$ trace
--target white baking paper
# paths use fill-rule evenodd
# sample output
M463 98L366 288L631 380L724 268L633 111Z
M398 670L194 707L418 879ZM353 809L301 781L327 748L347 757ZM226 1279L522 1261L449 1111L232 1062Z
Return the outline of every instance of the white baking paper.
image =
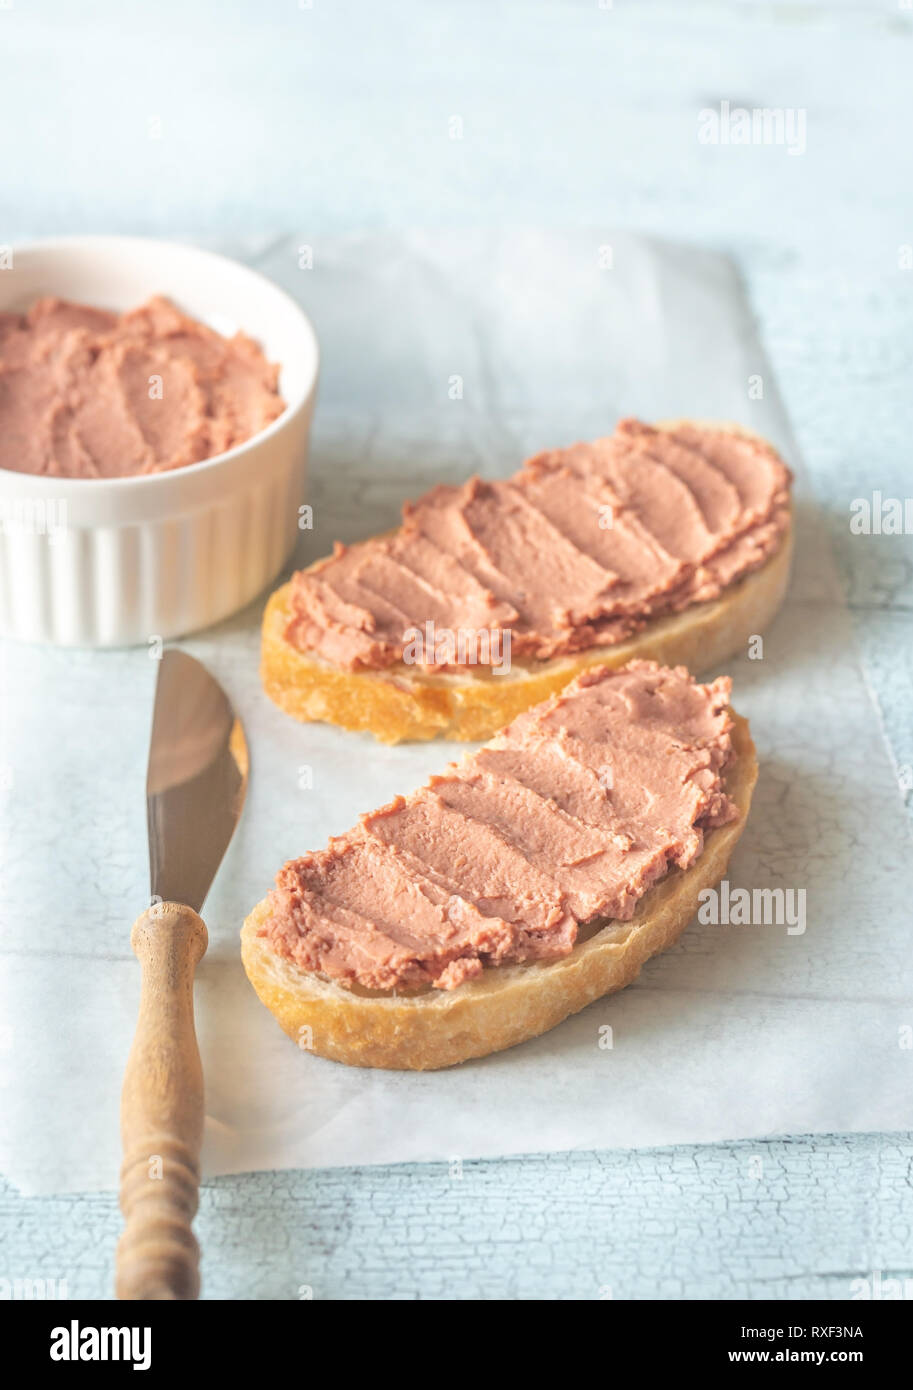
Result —
M732 887L779 888L805 893L805 928L692 924L676 949L648 964L637 983L523 1047L445 1072L413 1075L347 1069L295 1049L248 987L238 953L238 928L284 861L351 825L359 812L414 787L458 750L441 744L388 748L329 727L297 725L271 706L257 684L259 605L185 644L223 681L247 725L253 771L245 815L205 908L212 945L199 970L196 1003L208 1094L204 1173L490 1156L532 1151L712 1141L787 1133L907 1129L911 1123L911 1052L903 1046L911 1015L911 836L880 729L861 672L815 507L799 470L796 573L785 611L764 635L762 659L733 658L734 704L750 718L762 766L753 812L728 874ZM772 437L798 466L793 442L734 267L720 256L637 238L580 233L368 236L315 246L313 269L301 269L295 242L247 249L247 256L298 296L315 320L324 363L311 457L315 531L303 536L299 562L395 523L401 501L439 480L511 473L529 452L610 431L620 413L738 420ZM156 665L144 649L81 653L8 644L3 650L2 887L0 1169L26 1193L114 1188L118 1172L118 1094L137 1009L139 970L128 943L130 925L148 898L143 778Z

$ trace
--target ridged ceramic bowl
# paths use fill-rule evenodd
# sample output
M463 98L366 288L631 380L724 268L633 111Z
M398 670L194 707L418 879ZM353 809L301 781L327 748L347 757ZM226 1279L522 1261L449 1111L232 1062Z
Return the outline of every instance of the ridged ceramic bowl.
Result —
M205 461L163 473L112 479L68 479L36 476L0 468L0 635L24 640L93 647L133 644L178 636L212 624L248 603L277 576L294 545L305 495L307 448L318 373L318 348L312 326L296 303L269 280L230 259L193 247L138 238L72 237L34 243L14 250L11 267L0 271L0 311L26 311L37 298L52 295L119 312L137 306L156 293L172 299L183 311L228 337L239 329L260 344L268 361L280 363L279 387L287 408L275 421L244 444Z

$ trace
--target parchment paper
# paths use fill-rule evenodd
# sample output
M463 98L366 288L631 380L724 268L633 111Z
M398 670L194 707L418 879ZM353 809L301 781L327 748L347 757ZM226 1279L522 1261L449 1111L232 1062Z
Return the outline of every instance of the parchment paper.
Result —
M753 811L728 875L732 887L805 889L807 927L691 925L677 948L650 963L637 982L528 1045L450 1071L417 1075L351 1070L296 1050L253 995L240 966L237 930L284 860L347 828L361 811L415 786L463 748L440 744L386 748L368 738L290 721L268 702L257 684L259 605L185 644L221 678L246 723L253 774L244 818L204 910L212 943L198 973L197 1018L207 1083L206 1175L263 1168L465 1158L557 1149L676 1144L778 1134L907 1128L911 1123L911 1054L900 1045L911 1016L911 837L875 712L863 682L830 558L799 468L797 566L786 610L764 636L762 659L732 659L736 707L750 717L763 766ZM532 451L611 431L619 414L733 419L764 432L800 464L733 265L721 256L629 237L580 233L371 236L315 246L313 269L300 269L296 240L242 250L301 299L316 323L324 362L311 461L316 530L303 536L298 563L396 523L400 501L439 480L508 474ZM2 950L0 957L0 1169L26 1193L114 1188L118 1172L118 1093L137 1011L139 972L127 935L148 894L143 783L156 666L145 650L83 653L9 645L3 649Z

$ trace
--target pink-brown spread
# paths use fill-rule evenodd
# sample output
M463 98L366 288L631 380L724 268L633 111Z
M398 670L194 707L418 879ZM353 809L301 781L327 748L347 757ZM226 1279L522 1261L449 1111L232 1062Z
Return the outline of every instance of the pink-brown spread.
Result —
M669 431L624 419L612 437L537 455L507 481L486 482L475 476L461 486L439 486L404 508L402 528L394 535L342 547L319 565L294 576L289 641L345 669L384 668L402 659L410 634L430 623L440 630L510 631L513 654L544 659L626 639L655 617L719 595L724 588L763 563L774 552L788 525L790 473L776 453L763 442L722 430L683 426ZM422 650L421 666L442 669L452 664L452 650L443 644Z
M268 363L259 346L240 332L229 340L184 314L165 298L155 297L142 306L121 315L53 298L38 300L26 314L0 313L0 467L21 472L75 478L114 477L167 471L207 459L248 440L278 416L285 407L278 390L278 367Z
M327 848L284 865L270 898L271 913L260 932L277 952L311 973L370 989L452 988L489 967L524 961L557 959L572 951L580 926L602 918L629 920L640 897L673 865L686 870L702 851L704 830L735 818L737 811L723 789L721 774L731 754L728 678L698 685L684 668L668 669L651 662L633 662L618 672L599 667L582 675L556 696L521 715L482 748L415 792L362 817L356 829L330 840Z

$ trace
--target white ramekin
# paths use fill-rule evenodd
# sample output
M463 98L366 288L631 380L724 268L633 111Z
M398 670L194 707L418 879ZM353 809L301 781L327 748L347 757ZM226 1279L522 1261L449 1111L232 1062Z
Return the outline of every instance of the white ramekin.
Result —
M0 269L0 311L21 311L46 294L122 312L158 293L169 297L185 312L226 335L240 329L261 345L268 360L281 364L280 387L287 409L268 427L241 446L204 462L160 474L113 479L58 479L0 469L0 636L65 645L96 646L126 645L178 636L211 624L245 605L276 577L294 546L305 492L307 447L318 373L318 344L308 319L294 301L265 277L227 258L187 246L138 238L85 236L42 241L13 250L11 267Z

